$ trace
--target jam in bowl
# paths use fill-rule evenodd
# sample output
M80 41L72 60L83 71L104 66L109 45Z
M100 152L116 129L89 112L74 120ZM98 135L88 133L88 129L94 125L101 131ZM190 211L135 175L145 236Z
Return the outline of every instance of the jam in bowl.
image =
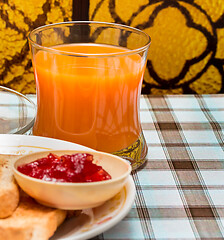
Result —
M92 154L86 153L65 154L61 156L51 153L50 153L45 157L41 158L29 163L24 164L17 167L18 171L28 176L47 181L60 182L94 182L108 180L112 177L102 168L103 167L93 163L94 158Z
M131 169L129 162L117 156L111 154L95 151L91 151L87 152L71 150L51 150L47 151L37 152L22 156L15 162L13 167L15 179L20 187L29 195L42 204L51 207L70 210L91 208L99 206L117 194L124 186L129 177L130 177Z

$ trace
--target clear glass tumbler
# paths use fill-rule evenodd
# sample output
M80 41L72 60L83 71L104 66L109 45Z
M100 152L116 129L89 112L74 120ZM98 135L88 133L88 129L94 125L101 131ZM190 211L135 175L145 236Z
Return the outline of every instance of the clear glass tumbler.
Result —
M91 22L67 22L48 25L37 28L30 33L28 38L32 54L32 60L36 83L37 97L37 114L32 134L65 140L87 146L94 149L119 155L129 160L134 170L143 163L147 152L147 148L142 131L139 115L139 106L142 83L150 41L150 37L146 33L134 28L113 23Z

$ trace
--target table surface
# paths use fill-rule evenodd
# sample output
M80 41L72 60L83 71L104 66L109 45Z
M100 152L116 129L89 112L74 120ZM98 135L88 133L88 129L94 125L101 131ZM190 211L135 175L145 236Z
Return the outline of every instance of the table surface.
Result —
M141 96L140 114L143 130L148 147L148 160L145 166L141 169L134 171L133 176L137 191L135 203L128 215L119 224L94 239L117 239L121 240L134 239L138 240L147 239L224 239L224 233L224 120L224 95L205 95L201 96L185 95L176 95L174 96Z
M178 95L158 96L141 96L140 109L140 114L143 131L148 147L147 161L144 167L138 170L133 172L133 177L136 187L136 197L134 205L127 216L119 223L115 227L92 239L97 240L107 239L110 240L121 240L164 239L168 240L181 239L224 239L224 123L224 95Z

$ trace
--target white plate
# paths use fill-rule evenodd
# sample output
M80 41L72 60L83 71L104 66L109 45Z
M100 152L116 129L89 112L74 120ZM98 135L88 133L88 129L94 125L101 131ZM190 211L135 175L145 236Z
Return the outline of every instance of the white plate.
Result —
M135 186L132 177L130 176L124 188L114 197L102 205L98 207L93 209L93 214L92 218L85 214L82 214L78 217L74 217L70 219L65 221L58 229L54 235L50 240L79 240L88 239L93 237L107 230L112 227L124 218L131 208L134 201L135 193ZM0 154L25 154L38 151L54 149L83 150L90 150L89 148L76 144L60 140L49 138L25 135L4 134L0 134Z

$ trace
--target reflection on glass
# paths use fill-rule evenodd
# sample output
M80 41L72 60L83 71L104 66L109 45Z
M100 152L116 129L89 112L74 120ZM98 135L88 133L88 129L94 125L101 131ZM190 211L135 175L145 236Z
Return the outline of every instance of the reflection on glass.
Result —
M0 133L3 134L15 134L15 133L19 134L23 134L25 133L32 128L34 121L36 110L34 103L28 98L20 93L17 92L11 89L1 86L0 87Z

